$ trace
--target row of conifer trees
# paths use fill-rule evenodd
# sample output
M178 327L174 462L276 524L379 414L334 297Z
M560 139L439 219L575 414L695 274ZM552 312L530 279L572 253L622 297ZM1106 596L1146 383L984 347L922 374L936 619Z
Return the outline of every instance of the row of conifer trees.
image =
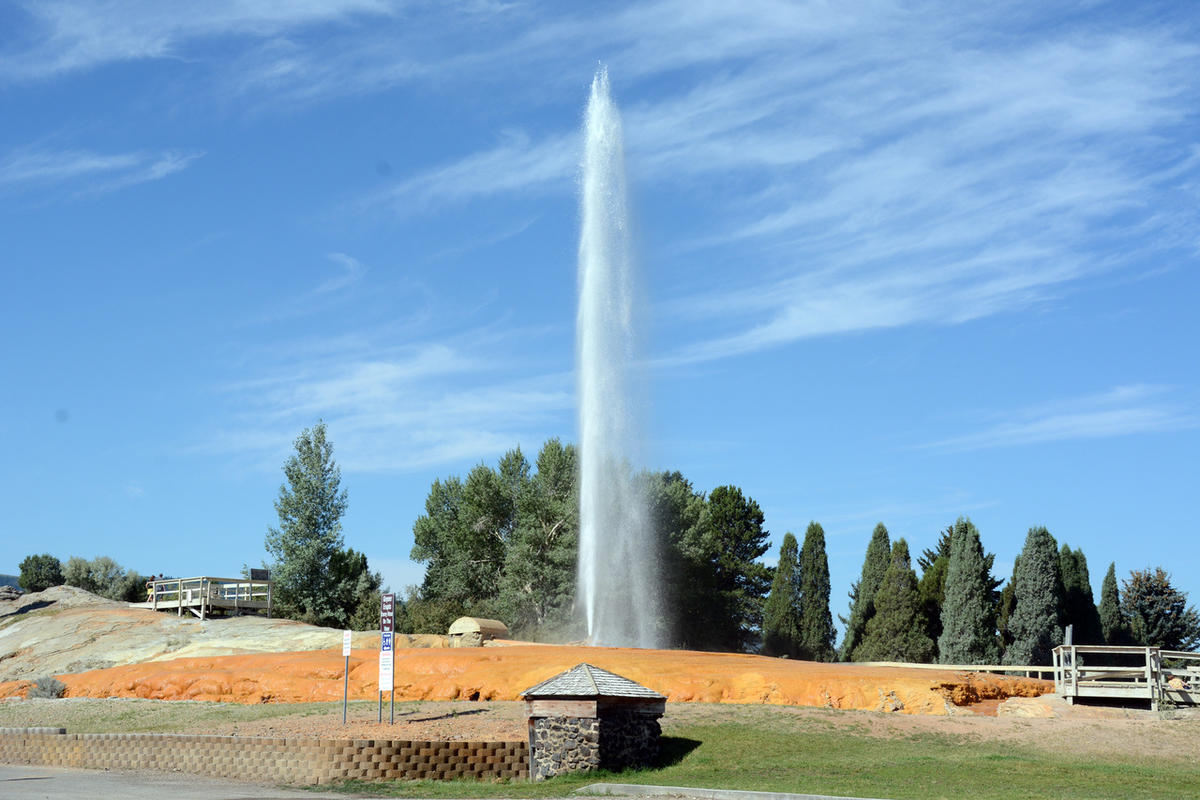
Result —
M1161 568L1132 572L1125 584L1124 603L1117 586L1115 564L1111 564L1103 581L1099 606L1094 603L1087 563L1082 550L1059 545L1045 527L1031 527L1007 583L993 577L994 554L984 551L978 529L965 516L943 531L935 548L925 550L917 559L923 573L919 580L913 567L909 547L903 538L892 542L884 524L877 524L868 545L860 578L852 587L844 637L836 651L829 602L829 574L821 526L811 523L801 548L791 533L785 534L771 590L763 610L763 651L768 654L815 660L931 662L961 664L1049 665L1053 648L1062 643L1066 626L1072 626L1074 644L1148 644L1183 650L1200 644L1200 618Z

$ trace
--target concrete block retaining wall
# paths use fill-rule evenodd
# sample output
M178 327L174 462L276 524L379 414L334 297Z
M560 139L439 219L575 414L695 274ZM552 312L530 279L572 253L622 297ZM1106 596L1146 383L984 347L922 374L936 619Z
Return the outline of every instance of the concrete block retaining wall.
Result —
M328 740L156 734L69 734L54 728L0 729L0 763L105 769L152 769L258 781L299 784L322 784L345 779L380 780L406 779L521 778L528 777L528 746L526 742L495 742L372 740Z

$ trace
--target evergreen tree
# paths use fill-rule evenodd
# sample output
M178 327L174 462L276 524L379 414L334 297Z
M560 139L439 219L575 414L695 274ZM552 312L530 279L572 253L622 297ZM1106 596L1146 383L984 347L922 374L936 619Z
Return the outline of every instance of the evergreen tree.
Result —
M1200 645L1200 615L1194 607L1188 605L1186 593L1176 589L1170 584L1170 577L1160 566L1150 570L1134 570L1123 586L1123 609L1128 620L1134 641L1140 645L1171 650L1190 650Z
M940 663L950 664L992 664L999 658L995 627L995 606L992 596L992 581L989 566L983 550L978 531L968 519L961 518L955 523L945 581L945 597L941 610L942 633L938 645Z
M924 550L918 561L923 571L918 585L924 615L927 622L927 633L936 644L940 641L942 633L942 610L945 599L945 586L953 536L967 526L974 527L968 519L962 517L942 531L935 548ZM995 557L995 553L985 553L984 557L987 573L988 587L987 592L993 606L1000 604L1001 592L997 589L1003 581L992 578L991 573Z
M269 529L265 542L266 549L274 559L272 574L280 606L298 618L319 624L337 620L338 611L330 589L330 563L343 544L341 519L347 507L347 492L340 489L340 471L333 459L332 443L327 441L325 423L319 422L311 429L305 429L294 442L296 452L286 461L283 469L288 483L281 485L275 505L279 518L279 527Z
M784 536L770 592L765 603L763 615L763 651L766 655L795 657L800 654L800 639L801 589L798 565L798 544L792 533L788 532Z
M720 486L708 495L705 516L694 531L700 539L688 543L692 591L699 591L702 604L699 618L691 621L689 646L715 650L740 651L747 649L761 633L763 602L771 583L771 570L757 560L767 551L769 532L763 528L764 516L758 504L735 486Z
M830 577L823 528L814 520L807 528L800 556L800 657L813 661L833 661L835 656L834 645L835 634L830 607Z
M1059 558L1064 590L1064 602L1065 624L1073 625L1073 643L1079 645L1103 644L1103 635L1097 609L1094 602L1086 559L1081 549L1072 550L1065 542L1060 551Z
M1004 655L1003 663L1014 665L1050 665L1052 648L1062 643L1063 588L1056 542L1045 527L1034 527L1029 530L1013 579L1014 608L1008 622L1008 628L1013 640Z
M946 574L949 563L949 553L936 557L925 570L918 583L918 589L922 610L922 616L926 623L926 633L935 644L939 641L942 631L941 615L945 596L945 586Z
M1098 610L1104 644L1119 646L1126 645L1130 642L1128 627L1121 610L1120 599L1115 571L1115 562L1111 562L1103 580L1101 591L1101 600Z
M892 548L891 560L874 600L875 614L867 623L862 643L853 652L854 661L886 661L927 662L933 658L934 644L927 634L918 592L916 577L911 567L908 545L904 539L898 539Z
M1009 625L1015 605L1014 587L1015 583L1015 576L1019 569L1019 554L1014 560L1013 572L1005 584L997 602L997 627L1000 638L1001 649L1006 651L1013 641L1012 635Z
M846 632L841 646L840 657L842 661L849 661L862 638L866 623L875 614L874 598L890 562L891 550L888 531L881 521L875 527L867 549L859 581L853 585L849 593L851 601L848 618L842 618L842 622L846 624Z
M50 587L62 585L64 581L62 565L59 559L49 554L28 555L20 564L18 583L26 592L40 592Z

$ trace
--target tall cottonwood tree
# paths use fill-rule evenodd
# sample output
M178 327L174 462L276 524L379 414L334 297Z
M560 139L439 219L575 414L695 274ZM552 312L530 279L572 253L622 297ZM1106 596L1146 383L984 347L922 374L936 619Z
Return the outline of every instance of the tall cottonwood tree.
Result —
M995 606L992 595L993 582L988 561L985 557L978 530L967 518L959 518L954 525L945 577L944 599L941 609L941 635L938 642L939 662L947 664L994 664L1000 656L996 633Z
M875 527L866 552L859 581L854 584L849 593L851 601L848 618L841 618L847 627L840 651L840 660L849 661L861 641L866 624L875 613L874 597L891 560L891 545L887 529L881 521Z
M1039 526L1030 529L1015 569L1013 580L1013 610L1008 620L1008 627L1012 640L1003 657L1003 663L1015 665L1046 665L1050 663L1052 649L1063 642L1062 613L1064 592L1061 575L1057 544L1047 529Z
M784 535L770 592L764 605L763 620L763 652L767 655L797 657L801 651L800 619L801 615L801 589L798 556L798 544L794 535L790 531Z
M305 429L294 442L295 451L283 465L286 483L281 485L275 504L280 526L269 528L265 541L266 550L273 558L272 573L279 603L295 617L319 624L337 619L337 605L330 590L331 562L343 543L341 519L348 505L347 492L340 487L341 472L333 458L333 445L327 440L325 422L320 421L310 429Z
M553 437L543 445L536 462L536 472L528 482L514 481L514 487L522 493L517 503L518 521L507 546L499 593L499 603L503 613L515 630L546 632L550 636L570 629L574 596L578 539L578 514L577 463L575 448Z
M818 661L833 661L835 657L834 643L835 635L830 608L830 576L823 527L813 520L807 527L799 561L800 585L799 656L807 660Z
M915 574L912 569L907 542L902 537L893 544L890 563L874 599L875 615L867 622L863 639L854 654L854 661L882 661L927 662L933 658L936 646L927 634Z

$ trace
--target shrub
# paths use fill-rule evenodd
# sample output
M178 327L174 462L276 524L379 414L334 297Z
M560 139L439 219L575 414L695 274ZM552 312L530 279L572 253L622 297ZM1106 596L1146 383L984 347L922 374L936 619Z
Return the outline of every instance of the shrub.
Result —
M29 690L27 694L27 698L34 698L57 699L63 697L67 688L65 684L51 676L44 676L37 679L34 684Z
M40 592L46 589L63 583L62 563L55 557L49 554L27 556L19 565L20 574L18 581L21 587L28 592Z

